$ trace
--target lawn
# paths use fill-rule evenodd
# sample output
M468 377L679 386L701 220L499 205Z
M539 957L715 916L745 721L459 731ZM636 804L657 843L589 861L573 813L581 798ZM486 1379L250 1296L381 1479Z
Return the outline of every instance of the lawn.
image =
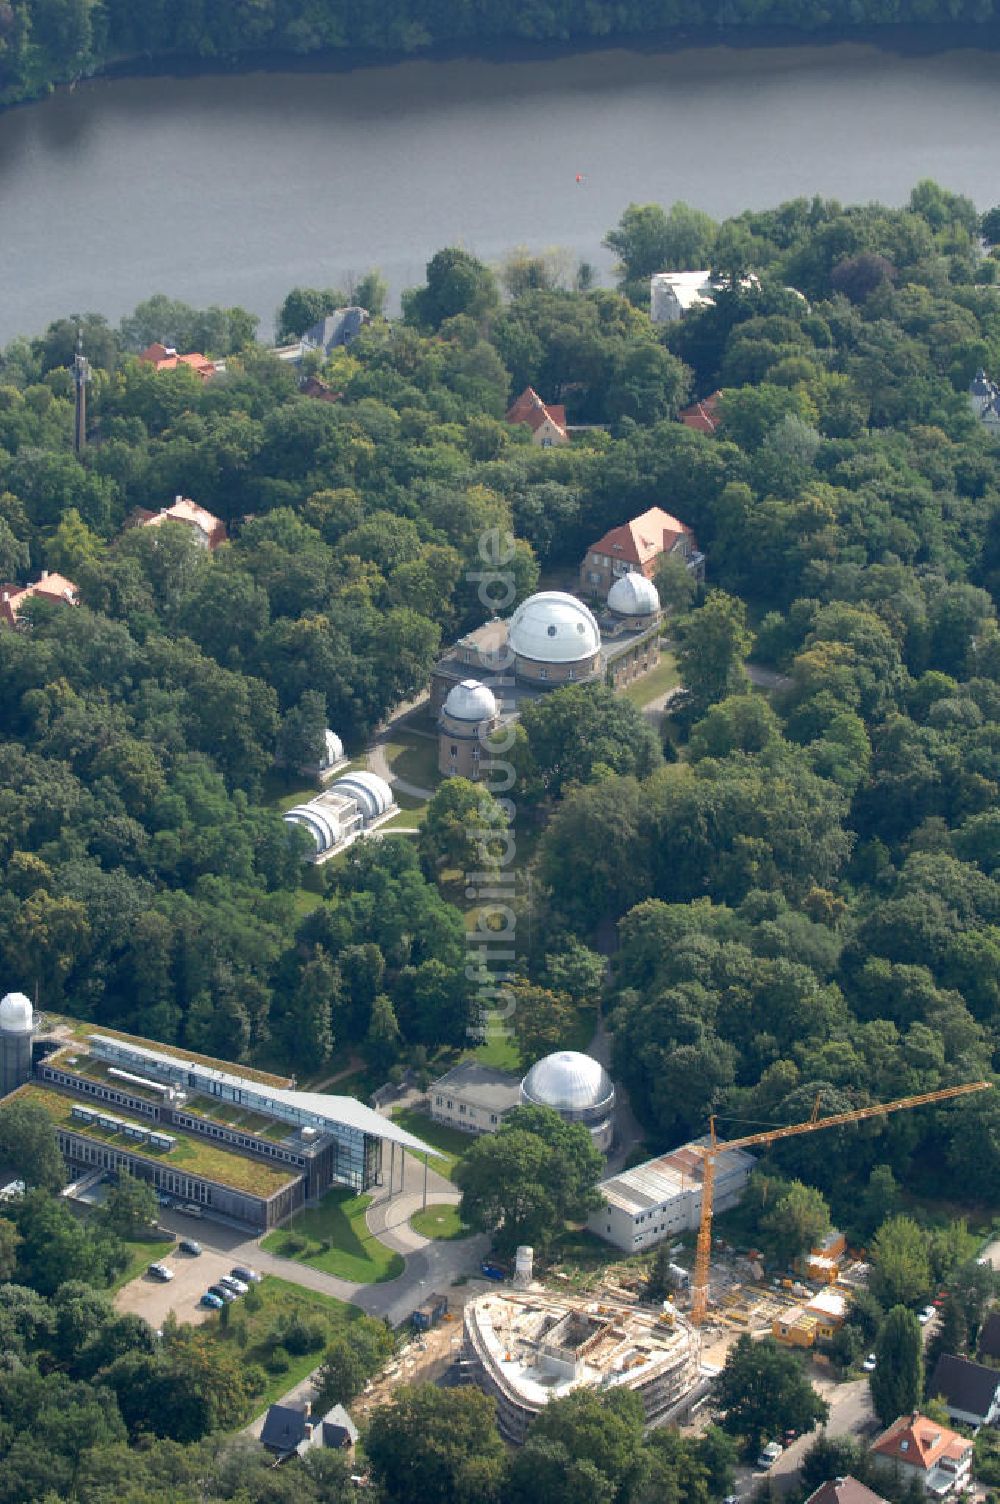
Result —
M310 1207L296 1214L289 1225L270 1233L262 1239L261 1246L268 1252L304 1263L337 1277L359 1283L383 1282L397 1278L403 1271L404 1263L401 1257L384 1246L368 1231L364 1215L373 1198L369 1195L355 1195L346 1188L336 1188L326 1193L317 1206Z
M679 682L679 674L673 653L663 653L656 669L636 680L623 691L623 696L637 706L641 708L676 686Z
M229 1327L224 1329L217 1315L210 1316L201 1329L220 1342L235 1340L234 1331L245 1323L246 1345L240 1349L240 1363L260 1365L268 1375L266 1387L254 1400L254 1413L259 1414L314 1370L322 1360L323 1349L332 1338L340 1333L362 1314L359 1308L272 1276L267 1276L255 1289L260 1298L259 1309L251 1309L244 1298L229 1307ZM299 1314L310 1319L323 1318L328 1330L323 1346L310 1353L296 1356L289 1354L287 1367L272 1374L268 1368L272 1345L266 1338L280 1319L291 1314Z
M428 1207L415 1213L410 1220L410 1225L415 1232L428 1238L442 1240L451 1240L469 1236L470 1230L460 1219L458 1209L455 1205L438 1205Z
M394 775L419 787L435 789L441 777L438 767L438 740L401 731L384 744L387 758Z
M474 1140L474 1136L435 1121L429 1116L411 1109L403 1108L393 1113L393 1121L406 1130L440 1151L444 1157L440 1159L428 1158L428 1165L450 1181L456 1160L465 1153Z
M173 1250L176 1240L173 1236L156 1241L136 1240L124 1240L124 1246L129 1256L129 1262L123 1271L116 1276L110 1289L112 1293L143 1273L149 1264L160 1260Z
M477 1060L480 1064L515 1073L520 1070L520 1053L513 1033L496 1032L492 1034L481 1044L466 1054L463 1058Z

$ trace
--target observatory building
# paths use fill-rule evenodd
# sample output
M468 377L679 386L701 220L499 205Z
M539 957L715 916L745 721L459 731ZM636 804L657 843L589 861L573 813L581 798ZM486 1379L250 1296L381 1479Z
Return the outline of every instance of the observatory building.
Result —
M312 839L314 849L308 858L318 864L344 849L360 835L379 826L397 812L391 787L384 779L366 770L350 773L338 779L327 789L308 802L292 807L283 816L284 823L304 828Z
M484 684L471 678L458 682L449 692L438 716L439 736L439 771L446 776L458 776L475 781L479 778L480 763L485 741L499 724L498 706L493 692Z
M647 1427L665 1423L699 1378L700 1336L678 1313L636 1309L625 1305L579 1301L530 1289L488 1293L465 1305L461 1366L465 1377L497 1400L499 1427L512 1442L523 1443L530 1424L549 1401L588 1387L605 1395L619 1387L635 1392L643 1403Z
M534 1064L521 1082L520 1099L522 1105L547 1107L556 1111L564 1121L581 1123L588 1128L595 1148L605 1155L610 1150L614 1135L615 1088L606 1070L592 1057L577 1051L563 1050L548 1055Z
M0 1000L0 1096L5 1096L29 1080L32 1072L32 1047L34 1027L33 1008L27 996L19 992L10 992Z

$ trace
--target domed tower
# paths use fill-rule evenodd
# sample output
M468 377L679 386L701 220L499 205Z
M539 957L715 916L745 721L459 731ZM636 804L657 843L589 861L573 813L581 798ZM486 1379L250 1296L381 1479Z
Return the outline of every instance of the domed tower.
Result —
M0 1097L5 1096L31 1079L32 1043L34 1025L32 1003L23 993L10 992L0 1000Z
M608 594L607 605L610 611L630 628L641 629L654 624L660 617L661 605L657 589L653 582L637 571L630 571L616 580Z
M446 698L439 714L439 771L446 776L457 776L476 781L479 777L480 760L485 739L499 724L497 701L489 687L474 679L467 679L453 686Z
M521 1105L553 1108L566 1122L581 1122L588 1128L595 1147L606 1154L613 1142L615 1091L611 1079L600 1063L588 1055L576 1051L564 1050L548 1055L534 1064L520 1084Z
M508 645L514 655L516 676L520 681L544 688L556 688L571 682L587 682L599 675L602 665L600 629L593 614L582 601L565 592L547 591L530 596L515 611L508 626Z

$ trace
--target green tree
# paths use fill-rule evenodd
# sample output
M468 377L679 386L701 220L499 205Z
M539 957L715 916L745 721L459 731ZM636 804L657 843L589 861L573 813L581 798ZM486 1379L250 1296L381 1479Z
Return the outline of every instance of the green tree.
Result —
M963 1309L954 1294L949 1292L942 1303L934 1331L927 1345L925 1363L928 1380L932 1378L939 1357L943 1354L960 1356L966 1352L968 1341L968 1330Z
M743 1438L748 1455L756 1453L764 1442L790 1428L804 1434L826 1420L830 1408L808 1381L797 1356L768 1336L758 1343L744 1333L729 1352L724 1366L715 1383L715 1401L724 1414L722 1426L727 1433Z
M887 1308L899 1305L913 1305L927 1297L931 1282L927 1235L912 1219L904 1215L897 1215L882 1224L874 1238L871 1251L872 1263L871 1289L876 1298Z
M388 995L380 993L373 1000L369 1024L364 1043L366 1055L374 1071L381 1073L388 1071L397 1058L401 1039L399 1027L392 1001Z
M440 785L427 807L418 842L421 862L428 877L434 879L442 868L457 869L463 874L468 871L495 870L504 854L507 816L499 801L484 788L464 778L454 777Z
M923 1395L924 1375L920 1326L914 1314L903 1306L897 1304L888 1313L875 1345L876 1367L869 1377L873 1407L883 1425L888 1425L899 1416L917 1410Z
M789 1263L818 1244L830 1227L830 1213L827 1201L819 1191L796 1180L761 1220L760 1226L762 1234L768 1239L779 1261Z
M327 288L323 289L295 287L286 296L277 313L276 320L276 340L280 343L296 340L308 329L338 308L345 306L348 300L340 289Z
M639 709L603 685L564 687L525 705L520 716L535 765L549 794L559 798L569 782L589 782L599 766L621 774L648 775L661 760L655 734Z
M116 1236L125 1239L133 1238L155 1222L157 1214L156 1195L152 1185L122 1170L109 1190L102 1210L105 1223Z
M447 320L463 314L477 320L482 319L499 305L499 291L494 276L484 264L468 252L460 248L451 247L438 251L426 266L426 285L403 295L404 314L407 321L436 330Z
M509 990L515 1008L511 1016L522 1064L526 1067L566 1043L576 1019L576 1014L569 996L522 980L511 984Z
M505 1469L505 1452L495 1421L495 1401L474 1388L441 1389L428 1383L401 1387L393 1403L373 1410L365 1438L365 1449L375 1481L389 1504L489 1504L499 1498L499 1488Z
M747 683L744 664L753 644L753 634L747 629L746 609L742 601L719 590L711 590L702 606L677 622L676 629L679 641L678 664L682 681L689 691L694 712L701 715L714 703L741 692Z
M40 1103L14 1099L0 1105L0 1159L16 1170L28 1189L58 1191L66 1182L66 1167L59 1150L55 1127L51 1116Z

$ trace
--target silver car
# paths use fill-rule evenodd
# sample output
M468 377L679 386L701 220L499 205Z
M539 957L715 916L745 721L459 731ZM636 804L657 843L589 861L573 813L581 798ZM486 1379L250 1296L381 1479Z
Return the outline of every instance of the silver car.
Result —
M231 1275L224 1275L219 1278L218 1283L227 1288L237 1295L243 1295L247 1293L249 1289L248 1284L241 1280Z

